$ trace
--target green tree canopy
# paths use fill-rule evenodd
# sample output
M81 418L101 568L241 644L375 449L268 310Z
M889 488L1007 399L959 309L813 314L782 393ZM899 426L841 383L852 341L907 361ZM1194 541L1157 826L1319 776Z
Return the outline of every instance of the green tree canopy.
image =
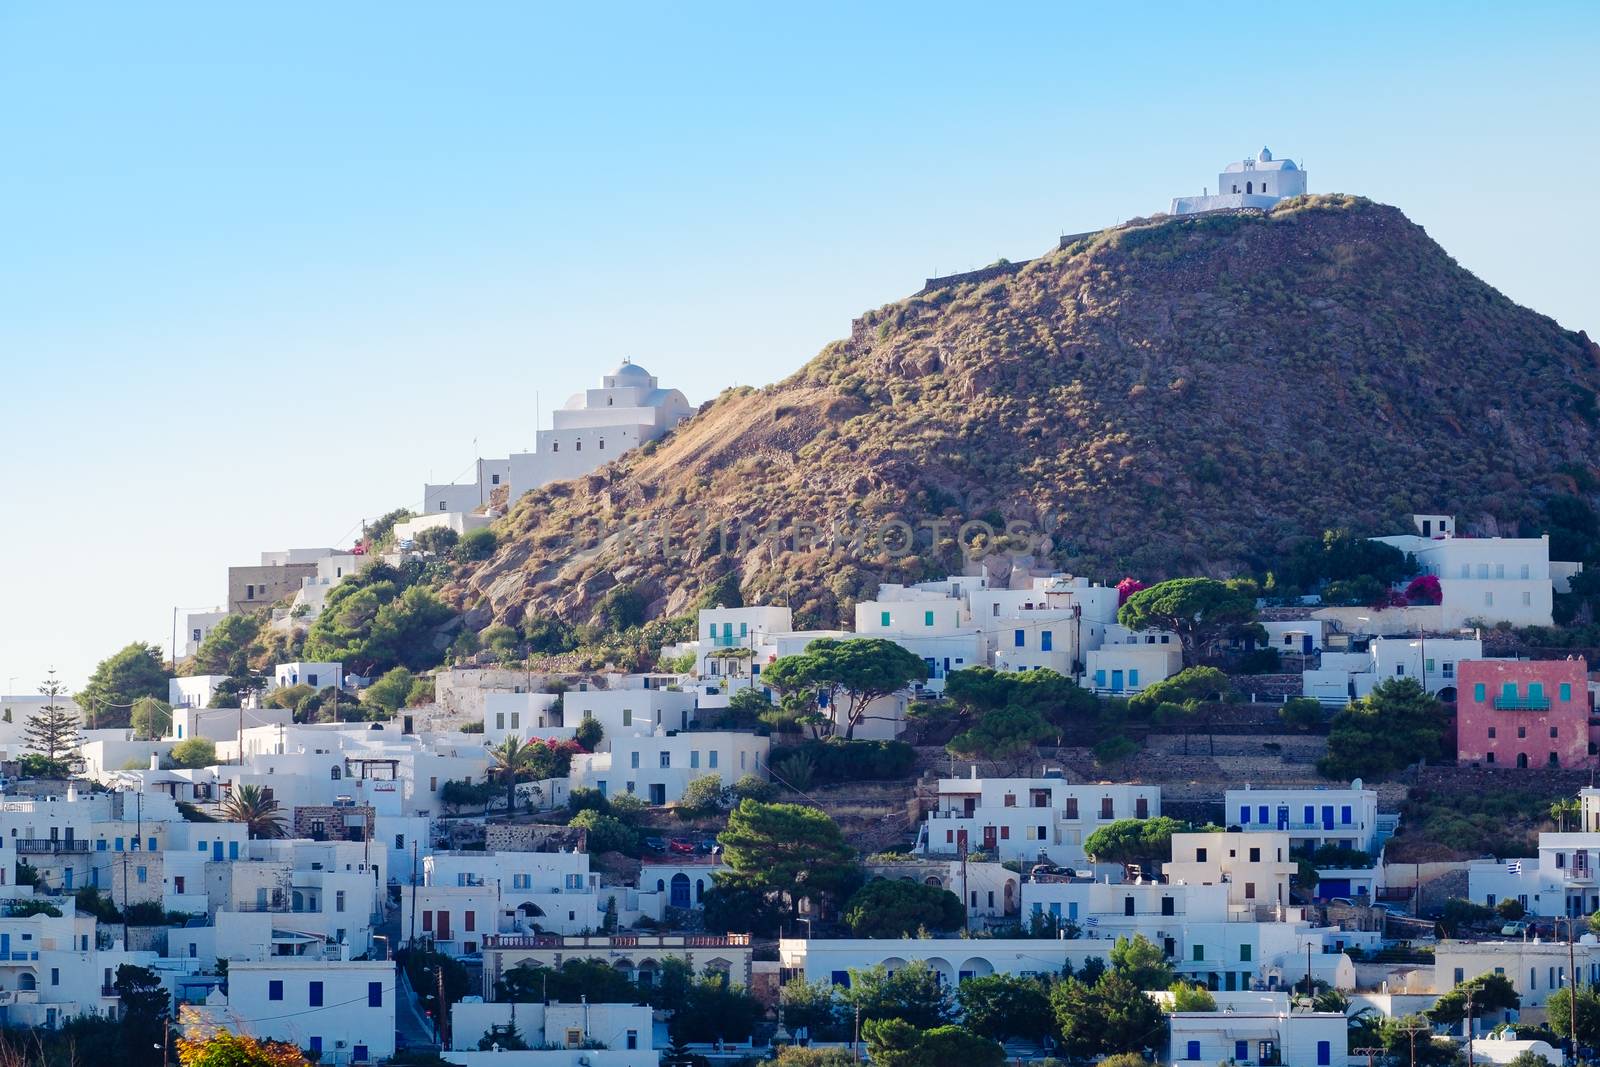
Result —
M585 998L592 1003L638 1003L640 990L625 975L602 960L574 958L565 960L560 968L550 968L523 962L505 972L495 984L495 1000L521 1003L553 1001L576 1003Z
M1005 1051L998 1042L975 1033L963 1026L945 1025L922 1031L901 1019L879 1019L862 1025L873 1067L1004 1067L1006 1060Z
M1216 1000L1204 985L1179 981L1169 987L1173 995L1172 1012L1210 1012L1216 1010Z
M1443 757L1449 722L1443 707L1424 688L1416 678L1388 678L1376 685L1368 696L1347 706L1334 716L1330 728L1327 753L1316 765L1324 777L1345 780L1360 777L1369 781L1382 779L1420 759L1435 760Z
M168 696L170 673L165 666L160 647L135 641L98 664L84 688L74 698L86 719L95 728L114 728L129 724L132 707L141 698L164 699Z
M1256 614L1254 602L1241 592L1222 582L1204 578L1182 578L1166 581L1133 593L1119 609L1118 621L1133 630L1164 629L1176 633L1182 643L1185 664L1194 664L1213 642L1235 627L1253 622Z
M977 1034L997 1041L1018 1040L1040 1040L1051 1032L1053 1023L1049 998L1044 984L1034 977L993 974L972 977L960 983L957 993L963 1025Z
M391 669L371 684L362 694L362 703L392 716L398 709L404 706L415 679L411 671L402 665Z
M780 658L762 673L762 683L785 694L805 693L825 702L825 709L812 721L821 736L830 735L836 728L836 714L843 717L846 740L867 717L871 704L928 677L927 663L895 642L874 638L835 639L822 638L810 643L803 652Z
M843 911L843 917L855 937L890 938L917 935L921 929L936 933L952 931L960 927L965 917L961 900L948 890L914 881L879 878L867 882L850 897Z
M155 739L163 737L172 729L172 707L163 700L153 697L142 697L135 701L128 720L137 737L148 739Z
M169 757L174 767L190 769L212 766L216 764L216 747L214 741L208 738L196 736L179 741L170 750Z
M1545 1009L1546 1017L1552 1029L1566 1036L1575 1022L1577 1039L1581 1045L1593 1046L1600 1042L1600 991L1593 986L1579 986L1574 1004L1570 988L1564 986L1549 993L1546 999Z
M1143 709L1154 708L1163 703L1186 704L1193 702L1215 702L1228 700L1232 693L1230 678L1222 671L1212 667L1189 667L1170 677L1146 687L1129 699L1130 707Z
M1097 862L1112 862L1127 865L1136 864L1147 870L1154 870L1171 858L1171 838L1174 833L1190 832L1193 828L1190 824L1167 816L1158 816L1147 819L1124 819L1115 821L1094 831L1083 843L1085 854Z
M793 911L803 899L814 902L846 893L860 878L855 851L844 839L836 823L825 813L814 808L790 804L768 804L746 799L730 812L727 827L717 838L724 848L724 860L732 870L716 875L718 886L752 889L782 901Z
M959 758L1008 763L1032 758L1040 742L1054 735L1055 731L1038 711L1025 706L1009 706L985 714L969 728L956 736L947 744L947 751Z
M849 987L840 993L846 1013L853 1013L858 1007L863 1026L870 1020L898 1019L920 1030L944 1025L952 1019L954 1005L951 990L940 982L938 972L923 961L914 961L890 973L882 964L867 969L851 970Z
M1161 948L1139 933L1130 938L1119 935L1111 949L1110 960L1114 972L1125 978L1141 990L1158 990L1168 988L1173 978L1173 972Z
M1113 970L1105 972L1091 985L1077 978L1069 978L1054 985L1051 991L1051 1001L1063 1047L1071 1055L1084 1058L1141 1051L1159 1045L1165 1037L1165 1017L1158 1007L1133 981Z
M1489 973L1465 980L1441 997L1427 1014L1435 1023L1450 1024L1460 1022L1466 1017L1467 999L1470 995L1475 1016L1520 1007L1520 997L1510 979L1504 975Z
M428 669L441 662L448 643L441 631L456 616L431 590L419 585L407 585L409 573L377 563L333 588L323 611L308 630L303 654L310 660L344 663L363 673L382 673L400 665L414 672Z

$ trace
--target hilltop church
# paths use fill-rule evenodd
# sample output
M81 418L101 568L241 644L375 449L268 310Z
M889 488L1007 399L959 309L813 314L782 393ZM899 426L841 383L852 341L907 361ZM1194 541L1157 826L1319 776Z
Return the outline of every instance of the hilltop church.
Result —
M1173 198L1170 213L1177 215L1219 210L1249 208L1267 209L1283 199L1305 194L1307 190L1307 174L1290 159L1275 159L1265 146L1258 156L1229 164L1219 176L1216 194Z
M503 506L514 504L524 493L555 481L573 479L594 471L622 453L661 436L695 412L680 390L661 388L656 377L626 358L616 369L602 377L601 387L573 395L553 416L552 429L536 431L536 451L500 458L476 460L477 479L464 483L424 485L424 515L470 514L493 502L503 486L507 492Z

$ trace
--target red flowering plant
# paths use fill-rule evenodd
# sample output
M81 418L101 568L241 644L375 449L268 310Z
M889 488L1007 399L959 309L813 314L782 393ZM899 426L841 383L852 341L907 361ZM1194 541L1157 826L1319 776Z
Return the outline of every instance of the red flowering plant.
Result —
M1442 590L1438 576L1425 574L1412 579L1405 589L1404 596L1409 603L1415 604L1436 605L1442 603Z

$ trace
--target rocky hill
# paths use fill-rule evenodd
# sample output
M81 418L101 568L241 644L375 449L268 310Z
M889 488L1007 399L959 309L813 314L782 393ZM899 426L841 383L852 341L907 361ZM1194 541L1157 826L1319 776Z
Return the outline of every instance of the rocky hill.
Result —
M1289 200L1270 212L1139 220L1099 233L990 280L932 290L869 313L791 378L764 389L730 389L669 436L590 476L527 495L503 522L501 551L456 579L447 591L479 620L520 621L525 614L589 621L611 588L623 587L654 616L687 611L701 595L790 604L805 624L833 625L880 582L942 576L962 566L956 526L969 520L1020 524L1012 546L1048 565L1105 578L1234 573L1270 560L1289 541L1334 525L1386 530L1409 511L1450 511L1481 532L1509 531L1536 515L1539 496L1588 484L1600 459L1600 346L1513 302L1466 271L1397 209L1346 196Z

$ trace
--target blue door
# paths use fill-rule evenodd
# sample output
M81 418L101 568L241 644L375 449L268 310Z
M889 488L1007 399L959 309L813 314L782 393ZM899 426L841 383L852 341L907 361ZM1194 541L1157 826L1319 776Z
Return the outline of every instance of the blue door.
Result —
M223 861L224 857L224 846L223 841L219 840L213 843L213 860L217 862Z
M1116 693L1123 691L1123 672L1120 670L1113 670L1111 688L1112 692Z
M1308 655L1312 654L1314 647L1313 637L1308 634L1302 636L1302 648L1303 654Z
M672 907L685 909L691 906L689 878L681 872L671 878L670 903Z
M1286 831L1289 827L1289 809L1287 805L1280 805L1277 809L1277 822L1276 826L1279 831Z
M1348 898L1351 894L1351 884L1349 879L1326 879L1318 883L1317 894L1324 899L1328 899L1336 897L1344 897Z

